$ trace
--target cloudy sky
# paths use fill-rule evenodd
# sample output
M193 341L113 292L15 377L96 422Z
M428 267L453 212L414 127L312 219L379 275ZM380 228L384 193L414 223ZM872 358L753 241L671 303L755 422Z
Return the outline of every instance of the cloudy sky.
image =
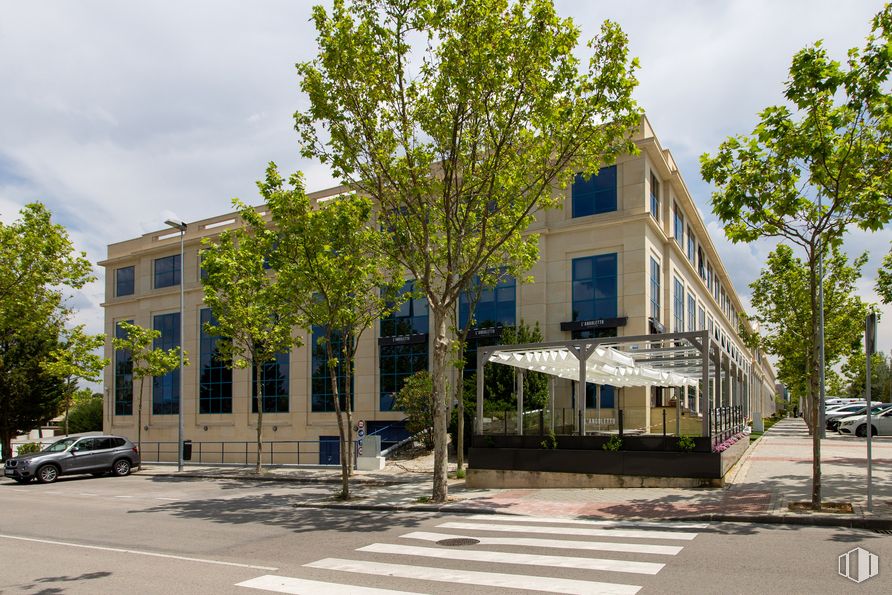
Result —
M255 183L271 159L285 170L302 169L310 190L323 189L335 183L326 167L300 159L291 114L307 104L298 89L294 63L312 58L315 34L309 22L312 1L235 2L230 0L129 2L99 1L6 2L0 24L0 220L11 222L25 202L43 200L94 262L106 257L106 245L162 228L166 213L171 211L187 222L228 211L232 196L258 203ZM665 147L670 148L706 220L738 292L746 299L770 247L729 244L709 209L710 189L699 176L698 156L713 151L726 136L751 131L760 109L779 102L791 55L820 38L833 56L843 59L847 48L863 45L871 16L883 7L880 0L790 0L614 1L558 0L559 13L573 17L586 39L594 35L604 18L616 20L630 37L632 50L642 63L636 95ZM873 276L892 239L892 227L875 234L853 233L846 240L850 252L873 250L860 287L864 298L874 301ZM72 298L80 317L94 333L102 331L102 280ZM892 309L887 308L879 348L892 349Z

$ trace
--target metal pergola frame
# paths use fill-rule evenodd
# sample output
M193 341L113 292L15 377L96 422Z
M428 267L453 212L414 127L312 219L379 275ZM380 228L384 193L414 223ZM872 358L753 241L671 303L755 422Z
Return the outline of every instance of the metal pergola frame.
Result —
M667 372L699 383L699 394L694 411L702 416L702 436L710 435L709 415L705 414L714 407L745 404L749 390L749 364L738 350L729 344L720 342L707 330L698 331L618 337L608 337L510 345L495 345L478 348L476 367L477 372L476 433L482 433L481 423L484 411L484 367L487 362L506 364L501 358L505 354L521 354L521 358L515 358L510 364L517 368L519 379L517 384L518 434L523 434L523 381L524 368L549 375L549 406L553 431L554 419L554 377L566 378L577 383L574 422L578 433L584 436L585 392L577 387L592 381L589 377L589 361L596 352L603 358L604 350L616 352L631 359L643 369ZM570 376L556 373L543 363L543 358L551 357L558 350L566 351L578 361L578 371ZM617 386L691 386L690 382L683 383L663 381L650 377L644 378L637 384L629 384L627 377L616 375ZM610 384L609 375L602 371L597 372L600 384ZM714 380L715 397L709 387L709 379ZM680 417L680 398L676 406L676 417ZM526 354L541 354L527 358ZM627 361L616 356L616 360Z

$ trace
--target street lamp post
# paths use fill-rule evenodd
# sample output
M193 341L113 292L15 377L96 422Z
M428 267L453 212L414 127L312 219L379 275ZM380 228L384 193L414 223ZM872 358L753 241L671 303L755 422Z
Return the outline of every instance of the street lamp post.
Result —
M170 218L164 222L171 227L178 229L180 233L180 321L179 370L179 386L178 421L178 471L182 471L184 464L183 442L184 436L183 398L184 390L184 363L183 346L185 337L184 286L184 237L187 227L187 223L175 218Z

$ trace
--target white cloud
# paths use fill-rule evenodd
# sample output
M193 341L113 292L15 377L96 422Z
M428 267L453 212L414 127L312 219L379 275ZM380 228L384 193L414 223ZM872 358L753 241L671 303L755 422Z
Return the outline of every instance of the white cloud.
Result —
M215 0L186 2L120 3L86 0L76 3L60 0L35 3L6 3L0 27L0 187L0 217L10 221L23 203L43 199L94 262L105 257L105 245L162 228L166 209L189 221L228 211L233 195L251 203L259 202L255 184L271 159L284 170L303 169L309 190L323 189L335 183L327 167L300 159L291 114L306 103L299 93L294 63L313 57L315 39L309 2L269 1L262 4ZM821 37L832 54L842 59L845 49L862 44L872 15L883 6L880 0L847 3L843 9L836 0L776 2L765 0L655 2L583 2L560 0L558 13L573 17L586 39L594 36L603 18L617 20L630 37L632 53L641 59L639 99L662 142L673 153L710 229L735 286L745 299L768 250L765 246L730 245L711 215L708 200L710 189L699 177L698 155L714 150L725 136L750 131L761 108L778 102L792 53ZM866 272L871 277L892 236L887 228L880 235L852 234L852 248L873 250ZM79 314L94 333L101 330L102 283L85 288L77 299L94 304ZM883 344L892 344L892 333L884 332Z

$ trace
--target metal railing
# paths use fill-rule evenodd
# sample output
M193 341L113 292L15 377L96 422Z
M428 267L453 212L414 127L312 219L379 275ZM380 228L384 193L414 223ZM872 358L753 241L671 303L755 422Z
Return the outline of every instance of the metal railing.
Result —
M523 413L523 434L528 435L541 435L548 434L552 426L552 416L555 435L572 435L577 433L578 416L579 412L570 408L557 408L553 414L547 410L536 410ZM489 435L516 435L518 431L516 410L492 411L485 414L480 427L480 434ZM602 432L612 432L621 431L622 422L620 413L618 417L612 409L601 409L600 417L595 409L587 409L584 415L584 422L587 434L592 434Z
M340 465L339 441L322 442L318 441L263 441L262 460L263 465L335 467ZM186 462L195 465L243 466L255 464L257 454L257 441L191 441L191 456ZM178 455L177 441L142 441L141 450L141 458L144 463L176 463ZM354 462L358 449L358 441L354 446Z
M709 414L709 418L711 442L713 449L730 438L742 432L745 424L745 419L742 407L738 406L731 406L717 407L710 410Z

